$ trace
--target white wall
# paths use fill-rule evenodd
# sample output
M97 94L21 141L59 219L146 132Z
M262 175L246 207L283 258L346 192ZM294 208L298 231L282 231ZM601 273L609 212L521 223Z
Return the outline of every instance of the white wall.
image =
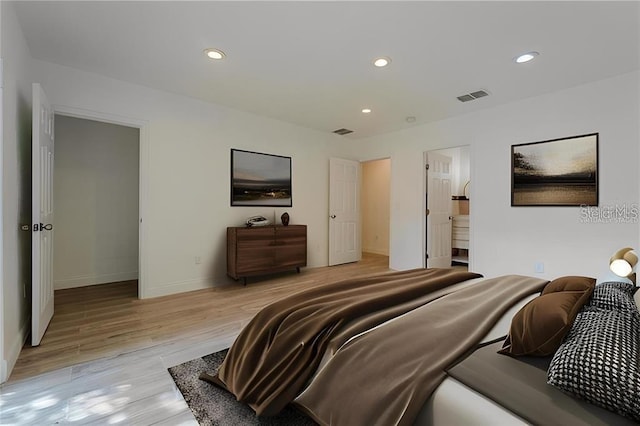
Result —
M638 247L639 225L635 223L582 223L580 207L510 207L510 145L596 132L600 133L599 158L600 207L638 204L639 96L640 73L636 72L613 78L459 117L355 142L344 148L343 154L363 160L390 156L392 161L391 184L391 211L390 266L397 270L421 266L423 184L422 153L429 150L469 144L471 151L471 201L471 268L488 276L501 275L507 273L534 274L534 262L543 262L546 270L541 276L550 278L566 274L599 275L606 269L609 257L616 249L625 246Z
M376 253L389 256L389 228L390 196L390 175L391 165L389 159L362 162L362 177L361 200L362 222L362 252Z
M55 142L54 195L55 218L54 259L54 287L58 289L138 279L139 129L64 116L55 115Z
M248 216L260 214L270 217L289 211L292 224L308 224L308 266L327 265L328 158L332 146L343 140L339 137L180 96L49 63L34 60L37 81L42 84L54 108L61 106L138 120L145 123L143 134L148 135L148 159L142 153L141 162L148 162L147 173L148 191L142 194L143 234L143 252L141 275L144 279L142 292L145 298L229 283L226 273L226 227L242 225ZM230 148L292 156L293 209L229 207ZM195 264L195 257L202 257L202 264Z
M11 371L29 331L30 299L30 232L20 233L19 224L31 222L30 177L29 173L31 158L31 64L28 49L11 3L0 2L1 12L2 53L4 72L3 106L2 183L2 256L3 260L2 277L3 284L2 303L3 328L4 334L2 362L7 364L6 372Z

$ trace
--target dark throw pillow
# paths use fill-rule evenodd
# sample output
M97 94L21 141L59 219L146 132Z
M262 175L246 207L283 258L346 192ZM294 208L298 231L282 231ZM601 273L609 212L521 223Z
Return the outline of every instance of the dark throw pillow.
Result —
M596 280L591 278L581 277L563 277L548 283L541 295L528 303L514 315L508 335L502 348L498 353L514 356L546 356L554 354L570 329L579 311L587 302L591 296Z
M640 313L636 310L610 310L589 306L585 306L578 316L566 339L553 357L548 372L548 383L565 392L622 415L640 422L640 400L637 395L640 388Z
M593 294L589 303L590 306L607 310L626 311L633 311L638 309L633 298L636 288L633 284L622 282L604 282L595 287Z
M555 279L546 285L542 292L543 295L549 293L565 291L588 291L592 292L595 286L596 279L588 277L578 276L566 276Z

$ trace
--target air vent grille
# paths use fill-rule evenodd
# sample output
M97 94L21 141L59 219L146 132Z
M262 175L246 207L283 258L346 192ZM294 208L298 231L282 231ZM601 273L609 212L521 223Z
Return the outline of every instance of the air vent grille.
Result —
M353 133L353 131L345 128L341 128L341 129L334 130L333 133L340 135L344 135L348 134Z
M489 93L484 90L478 90L480 91L470 92L472 93L462 95L457 97L458 100L462 102L466 102L474 100L480 98L485 97L489 95Z
M488 94L486 91L482 90L474 92L473 91L470 95L477 99L483 97L488 96Z
M466 102L474 100L475 98L469 94L465 95L462 95L457 97L458 100L462 102Z

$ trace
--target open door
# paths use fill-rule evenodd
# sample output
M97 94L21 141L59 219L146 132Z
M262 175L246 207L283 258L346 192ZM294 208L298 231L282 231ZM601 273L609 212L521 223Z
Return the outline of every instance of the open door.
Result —
M360 175L360 162L336 158L330 158L330 180L329 226L329 266L359 261L361 257L360 214L360 197L359 193Z
M8 368L5 358L4 345L4 316L3 313L0 317L0 384L4 383L8 378L8 374L7 370ZM4 146L3 134L3 105L4 101L3 94L3 83L4 79L2 58L0 58L0 146ZM4 308L3 279L0 279L0 306ZM0 218L2 218L3 201L0 198ZM0 174L0 187L3 187L3 179ZM0 245L0 255L3 255L3 249ZM0 161L3 161L3 156L0 152ZM2 265L0 265L0 273L2 273Z
M34 83L32 87L33 93L32 138L32 334L32 346L38 346L53 316L54 310L53 265L53 183L54 157L54 112L47 100L44 92L39 84Z
M451 267L451 246L452 204L451 200L452 190L452 158L435 152L427 152L427 258L427 268L446 268Z

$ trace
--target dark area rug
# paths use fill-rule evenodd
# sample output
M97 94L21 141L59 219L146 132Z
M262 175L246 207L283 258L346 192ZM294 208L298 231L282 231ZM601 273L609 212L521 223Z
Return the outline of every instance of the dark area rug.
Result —
M253 410L243 403L239 403L231 393L198 378L201 372L205 371L211 374L216 373L228 350L223 350L176 366L168 369L173 379L200 425L233 426L258 425L298 426L317 425L309 417L292 407L288 407L275 417L258 417Z

